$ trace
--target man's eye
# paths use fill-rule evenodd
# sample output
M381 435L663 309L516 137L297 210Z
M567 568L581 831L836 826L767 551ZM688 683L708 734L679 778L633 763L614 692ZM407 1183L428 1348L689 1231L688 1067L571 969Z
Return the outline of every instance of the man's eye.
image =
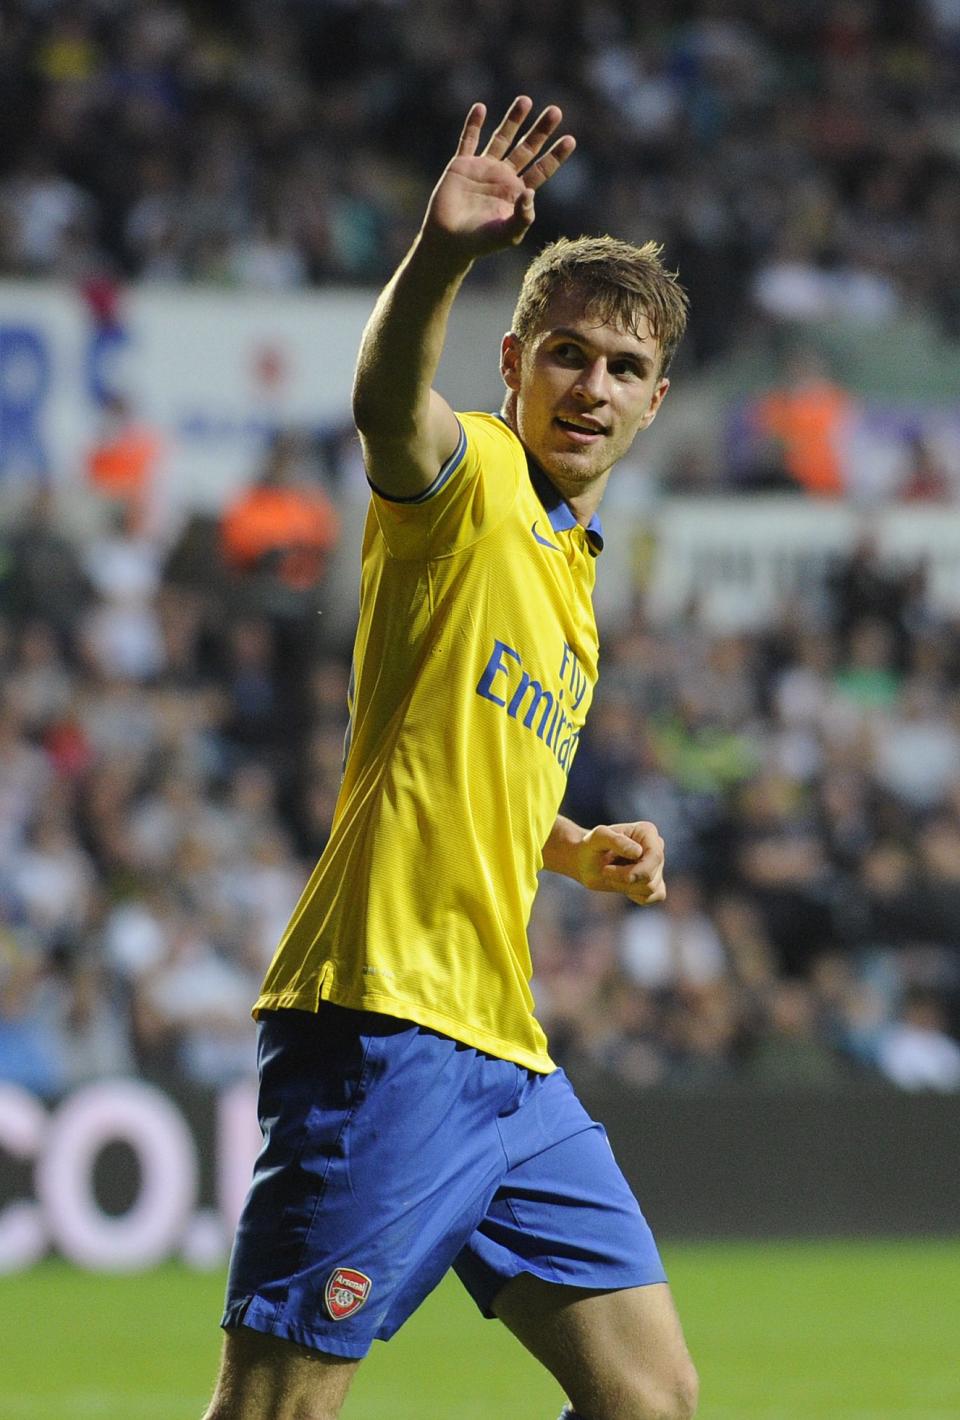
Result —
M566 343L555 348L555 353L560 359L571 363L580 359L580 353L579 348L572 344Z

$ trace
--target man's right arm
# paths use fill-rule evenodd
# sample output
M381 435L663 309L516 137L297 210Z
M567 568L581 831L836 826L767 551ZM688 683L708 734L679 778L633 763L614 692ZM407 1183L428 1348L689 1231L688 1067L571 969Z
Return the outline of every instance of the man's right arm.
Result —
M452 263L443 271L423 231L381 295L363 334L354 383L353 414L361 438L368 475L374 487L393 499L413 498L428 488L459 443L459 424L451 408L432 386L442 351L450 309L470 264L459 269Z
M565 135L543 151L561 119L560 109L550 105L520 140L516 137L532 106L528 97L517 98L481 153L476 153L486 110L482 104L473 105L466 119L457 150L433 192L418 238L377 302L362 338L354 385L353 410L371 483L381 492L394 499L413 499L428 489L459 443L459 425L451 408L432 386L443 348L450 311L465 276L477 258L520 242L534 219L534 193L574 150L574 138Z

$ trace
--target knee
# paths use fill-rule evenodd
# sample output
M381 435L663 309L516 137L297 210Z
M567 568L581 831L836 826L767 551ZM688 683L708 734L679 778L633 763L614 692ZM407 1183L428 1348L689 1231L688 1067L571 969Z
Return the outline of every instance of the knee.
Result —
M655 1373L642 1369L613 1381L610 1376L596 1384L581 1388L574 1397L575 1408L565 1409L559 1420L691 1420L697 1409L699 1397L699 1379L690 1357L682 1357L674 1364Z
M672 1369L669 1375L646 1379L640 1388L637 1407L629 1413L637 1420L691 1420L697 1409L699 1397L699 1379L692 1361L686 1358Z
M597 1400L585 1410L573 1412L574 1420L618 1420L692 1420L697 1408L699 1393L699 1383L697 1373L692 1363L687 1359L666 1371L656 1374L642 1371L612 1393L605 1394L602 1401Z
M272 1420L338 1420L341 1407L339 1402L326 1402L321 1399L306 1401L293 1400L290 1404L282 1403L265 1407L260 1402L247 1407L242 1403L220 1403L215 1399L203 1416L203 1420L265 1420L265 1416Z
M688 1357L680 1374L676 1379L674 1394L674 1408L670 1413L676 1420L691 1420L697 1411L699 1400L699 1376L693 1363Z

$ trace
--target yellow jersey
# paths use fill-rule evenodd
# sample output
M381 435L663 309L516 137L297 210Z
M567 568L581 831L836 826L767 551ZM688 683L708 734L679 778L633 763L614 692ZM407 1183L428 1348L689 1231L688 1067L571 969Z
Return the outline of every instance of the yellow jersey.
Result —
M584 528L505 422L495 415L462 414L460 444L427 491L410 499L390 499L373 490L364 534L359 619L351 681L346 761L329 841L282 936L255 1007L317 1009L321 1000L409 1020L544 1074L554 1068L534 1012L527 927L546 841L553 826L596 681L599 646L591 597L602 536L597 520Z

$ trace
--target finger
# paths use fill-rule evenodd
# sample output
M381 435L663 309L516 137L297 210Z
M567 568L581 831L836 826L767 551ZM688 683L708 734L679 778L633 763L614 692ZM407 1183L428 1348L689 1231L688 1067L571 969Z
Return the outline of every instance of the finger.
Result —
M620 829L609 825L599 825L593 829L591 840L603 852L609 852L628 859L632 862L640 859L644 850L643 845Z
M622 860L618 860L611 866L620 867L628 881L652 885L663 880L664 865L662 861L652 862L645 856L641 861L624 863Z
M572 154L576 146L576 139L571 135L565 135L559 139L524 171L523 178L526 185L535 191L547 181Z
M642 862L646 874L651 876L656 871L662 872L665 864L665 859L662 842L658 839L646 840L641 839L637 845L640 850L637 860Z
M481 130L486 116L486 106L482 103L475 103L469 111L462 129L457 149L456 156L474 156L476 152Z
M618 823L610 825L615 831L623 833L639 842L650 843L661 841L659 832L655 824L649 821L636 821L629 823Z
M645 857L642 861L625 863L621 860L604 865L600 872L605 876L627 885L637 885L646 890L653 890L663 884L664 866L663 861L652 863Z
M549 105L539 116L533 125L510 152L506 160L519 172L526 168L540 153L547 141L555 131L561 121L562 115L560 108L555 105Z
M630 824L621 824L609 825L614 832L625 835L632 842L640 847L643 856L651 860L663 860L665 849L664 842L655 825L647 822L638 822Z
M606 864L601 869L601 877L609 884L619 890L628 891L634 888L644 891L648 891L654 881L645 874L632 865L614 864Z
M524 188L516 199L511 227L515 242L521 240L535 219L534 194L530 188Z
M531 111L533 104L529 96L521 95L514 100L501 122L494 131L483 152L483 156L500 159L508 152L520 127Z
M641 906L654 904L662 902L666 899L666 887L661 882L656 889L645 890L637 888L628 894L631 901Z

